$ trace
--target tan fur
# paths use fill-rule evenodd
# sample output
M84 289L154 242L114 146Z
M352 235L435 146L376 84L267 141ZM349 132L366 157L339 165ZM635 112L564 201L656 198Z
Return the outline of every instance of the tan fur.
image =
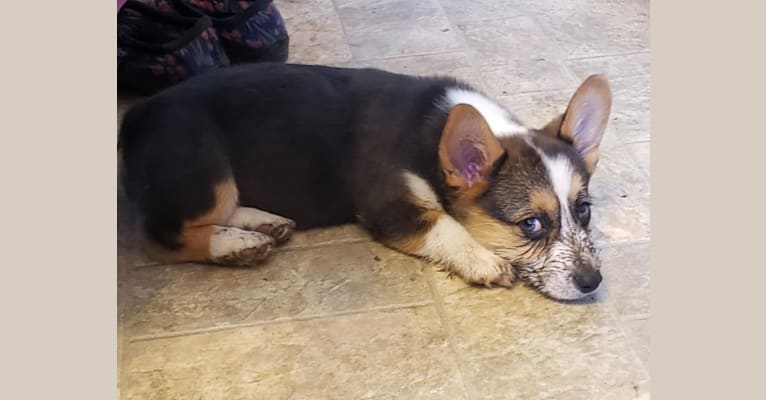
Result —
M570 192L568 194L568 198L571 202L575 202L579 194L585 187L582 177L578 174L574 172L572 179L570 188Z
M465 212L464 218L461 222L465 227L477 241L486 247L493 249L510 239L516 244L520 244L521 240L515 242L514 238L520 237L520 233L517 228L502 223L487 214L480 208L476 206L473 206Z
M541 129L539 133L553 137L558 137L560 132L564 116L563 113L552 120Z
M207 262L211 260L210 253L210 239L216 227L212 225L206 225L204 226L188 227L184 228L181 238L182 243L184 244L182 248L176 251L171 251L159 246L151 241L146 241L145 245L147 252L151 254L154 258L163 263L203 262Z
M557 215L559 208L558 201L554 192L544 189L537 189L530 193L530 205L532 210L550 215Z
M444 213L438 210L424 209L419 218L420 229L410 236L393 240L385 244L404 253L413 255L419 253L424 247L427 235L431 228L442 215Z
M538 248L537 251L527 251L527 241L520 229L515 226L504 224L487 214L480 207L471 207L466 214L465 218L462 222L465 227L476 240L484 246L491 250L502 254L507 259L512 259L517 262L526 262L536 258L548 250L545 248Z
M232 178L228 178L215 186L215 202L213 208L202 216L194 220L185 222L185 227L192 227L219 224L223 224L230 218L237 208L238 198L238 190L234 181Z
M210 240L218 225L223 225L232 215L237 208L238 192L234 179L228 178L216 185L214 189L215 195L215 204L210 210L200 217L190 221L185 221L180 237L183 247L175 251L167 250L147 240L145 244L147 251L160 261L167 263L196 262L206 262L211 261L210 248Z

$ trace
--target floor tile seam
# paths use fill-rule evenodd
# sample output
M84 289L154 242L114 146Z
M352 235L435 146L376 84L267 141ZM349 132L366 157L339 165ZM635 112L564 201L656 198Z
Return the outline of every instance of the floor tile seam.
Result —
M270 320L259 321L255 321L247 323L225 324L210 327L153 334L139 335L127 339L129 343L132 343L182 337L199 335L239 329L283 324L297 322L301 322L317 320L328 320L339 317L358 315L368 313L392 311L398 311L411 308L423 308L434 304L432 300L425 301L386 305L361 309L324 313L293 317L283 317Z
M444 301L436 285L434 268L432 267L427 269L426 276L432 296L434 306L442 326L445 329L450 350L457 367L457 372L460 379L460 383L464 393L469 400L475 397L472 383L469 383L464 372L463 358L458 351L456 343L455 331L447 314Z
M343 38L345 44L348 49L351 60L354 60L353 50L351 48L350 42L348 36L345 24L342 18L335 0L329 0L332 5L335 16L340 23L341 31Z
M271 254L279 254L297 251L303 251L350 244L373 243L375 242L368 238L354 238L352 239L343 239L335 241L319 242L321 243L314 244L295 246L278 247L273 250ZM135 270L153 267L165 267L183 264L174 263L146 262L148 263L142 263L138 265L133 265L128 268L131 270Z
M639 50L633 50L622 52L609 53L605 53L583 56L567 57L563 60L568 61L582 61L603 58L626 56L632 55L647 54L651 55L651 49L643 49ZM650 74L641 74L639 76L648 75Z

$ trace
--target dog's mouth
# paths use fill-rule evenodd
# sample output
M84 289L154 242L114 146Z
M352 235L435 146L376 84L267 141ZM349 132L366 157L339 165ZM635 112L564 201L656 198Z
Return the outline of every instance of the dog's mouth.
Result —
M594 270L587 276L583 277L572 272L567 273L563 271L551 271L545 268L538 270L531 270L523 265L516 264L512 264L516 275L527 286L533 289L551 300L568 304L588 304L598 301L599 295L604 285L603 279L599 270Z

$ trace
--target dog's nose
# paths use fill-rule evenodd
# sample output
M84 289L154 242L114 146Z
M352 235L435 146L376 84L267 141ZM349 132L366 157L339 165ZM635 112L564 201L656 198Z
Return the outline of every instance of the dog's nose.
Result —
M592 268L586 268L581 271L575 274L574 279L575 284L581 292L586 293L590 293L598 288L602 280L602 276L599 271Z

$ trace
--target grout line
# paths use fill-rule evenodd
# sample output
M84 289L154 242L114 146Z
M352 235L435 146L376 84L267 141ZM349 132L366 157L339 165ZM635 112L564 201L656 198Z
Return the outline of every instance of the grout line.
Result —
M525 95L532 94L557 93L569 93L573 91L573 89L577 89L577 84L573 84L571 88L552 89L548 89L532 90L515 92L498 96L499 97L509 97Z
M503 20L509 20L527 17L533 18L542 13L536 12L525 12L525 13L506 16L483 18L463 19L454 21L456 25L478 24Z
M436 55L461 54L465 55L466 50L461 48L456 49L451 49L440 51L427 53L407 54L403 54L383 57L377 58L372 58L355 61L355 63L364 62L368 62L395 60L417 57L423 56Z
M460 29L460 24L452 20L441 2L434 0L434 1L446 20L449 28L453 31L458 39L460 48L464 56L463 58L467 60L472 73L475 77L472 82L467 82L477 88L483 93L487 91L488 85L485 79L479 71L480 67L476 57L472 57L470 53L474 50L472 47L468 45L464 30Z
M351 56L348 62L352 62L356 60L355 56L349 41L348 35L346 29L345 23L342 18L335 0L329 0L332 5L334 13L340 24L342 34L343 38Z
M633 356L636 363L642 367L642 372L646 381L650 381L650 375L649 366L645 364L639 354L636 341L628 332L625 323L626 321L622 319L617 310L613 304L602 304L602 308L606 314L612 321L610 325L619 330L623 337L623 342Z
M355 63L370 62L388 60L393 60L411 57L415 57L437 55L456 53L465 52L466 50L462 48L452 48L450 49L441 50L430 52L424 52L403 54L381 57L377 57L357 59L356 58L352 61Z
M438 291L434 278L434 267L429 265L426 274L426 278L431 291L434 305L442 325L447 332L448 338L447 338L450 349L457 366L457 370L461 385L466 398L473 398L473 390L469 391L469 387L472 384L467 383L463 370L461 358L458 353L454 340L454 330L446 314L443 300Z
M567 60L560 60L557 64L563 68L570 78L570 80L575 88L583 81L583 78L580 78L569 66Z
M332 241L320 242L315 244L311 244L295 246L291 246L287 245L283 247L276 247L271 253L283 253L293 251L297 251L310 250L319 248L330 247L336 245L352 244L361 243L373 242L370 238L364 237L358 237L356 238L341 239Z
M129 340L130 343L153 340L196 335L245 328L275 325L292 322L328 319L341 316L345 316L361 314L372 312L387 311L392 311L410 308L417 308L432 305L433 301L428 300L419 302L386 305L356 310L351 310L334 312L304 316L292 317L283 317L265 321L257 321L249 323L235 324L228 324L205 328L193 329L163 333L140 335L134 337Z
M334 241L321 242L316 244L312 244L290 247L288 246L275 248L271 253L274 254L286 253L296 251L304 251L311 250L338 245L368 243L375 243L370 239L362 237L358 238L342 239ZM183 264L184 263L171 263L165 264L158 262L154 262L150 261L150 262L133 265L128 269L137 270L147 268L165 267ZM216 264L208 264L213 266Z
M651 314L647 313L645 314L635 314L624 316L620 316L620 319L624 322L640 321L644 320L648 320L651 318Z
M643 50L635 50L631 51L603 54L587 56L575 57L571 57L565 58L565 61L573 61L588 60L602 58L624 56L642 54L651 54L651 49L645 49Z
M637 139L639 140L634 140L625 142L626 146L628 144L637 144L650 143L651 141L651 139Z
M441 13L447 23L450 30L453 31L460 42L458 48L449 49L430 52L425 52L406 54L401 54L383 57L359 58L353 54L353 50L351 51L352 59L350 62L354 63L365 62L372 62L386 60L393 60L402 58L435 55L465 52L467 49L464 36L458 32L456 25L452 23L443 7L439 1L433 0L433 2L436 7ZM341 22L342 29L346 40L346 44L351 48L343 19L338 11L336 0L332 0L333 6L336 13ZM472 61L471 66L474 66Z

